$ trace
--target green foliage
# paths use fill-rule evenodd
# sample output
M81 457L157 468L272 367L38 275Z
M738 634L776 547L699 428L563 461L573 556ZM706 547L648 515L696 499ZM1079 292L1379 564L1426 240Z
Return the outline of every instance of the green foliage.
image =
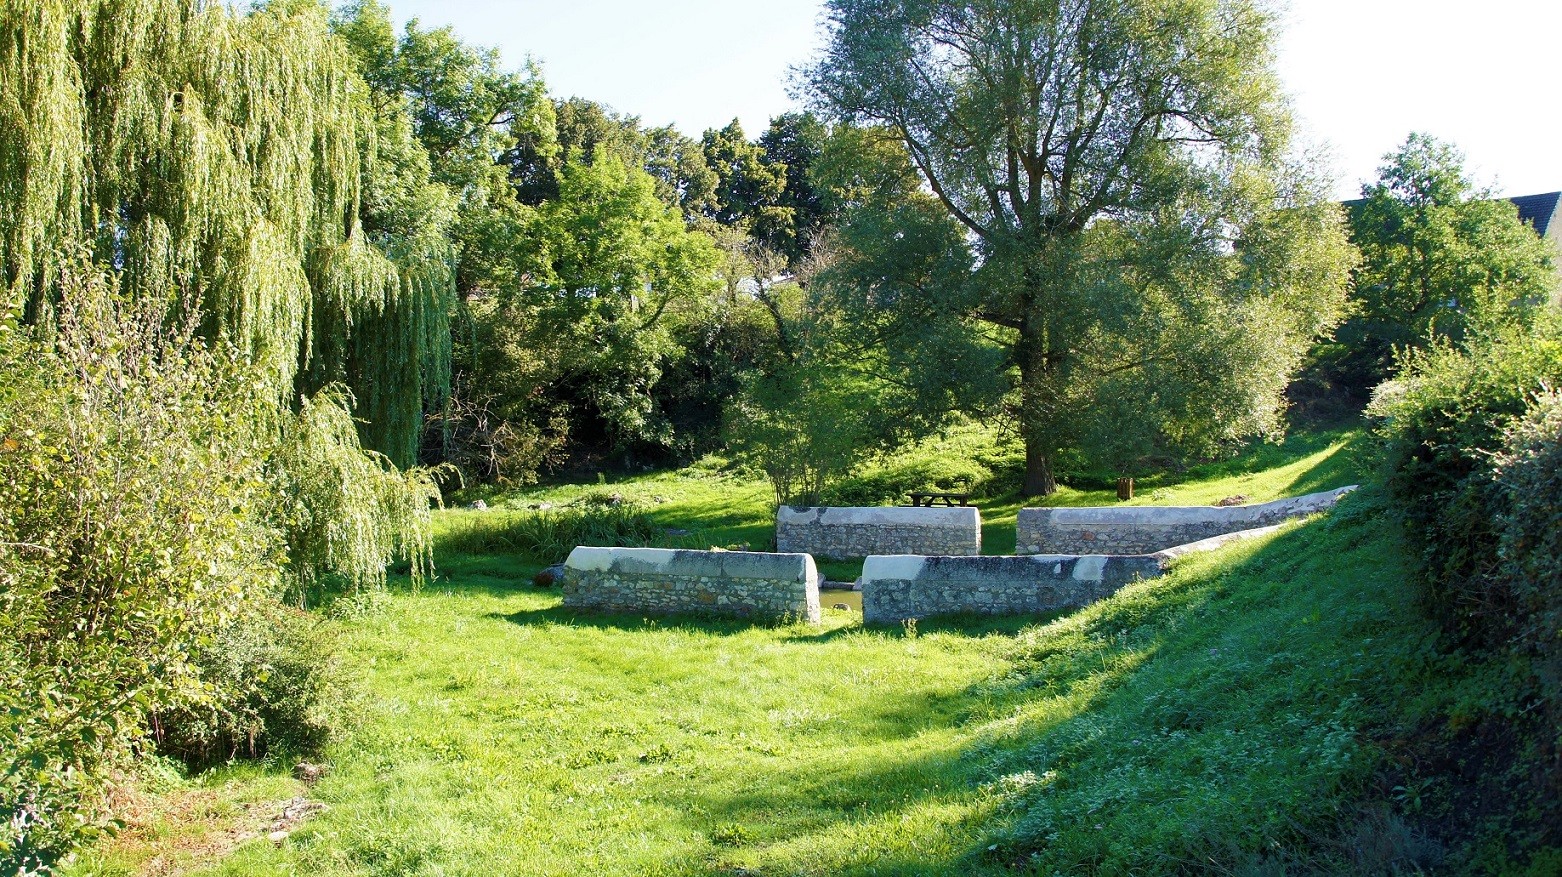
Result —
M933 288L952 314L989 323L1011 355L1020 428L1027 445L1026 493L1043 495L1056 489L1050 459L1065 449L1084 451L1127 472L1158 457L1183 456L1277 429L1281 391L1311 340L1338 320L1351 255L1325 187L1289 156L1289 122L1272 67L1273 16L1247 0L1193 4L1164 0L977 4L834 0L828 4L829 45L807 76L817 103L837 119L891 131L943 211L959 223L974 248L975 281ZM866 249L864 261L892 264L894 259Z
M745 461L765 474L779 504L817 505L829 485L883 447L886 436L874 432L876 396L871 386L844 379L825 363L808 362L782 367L776 374L755 377L728 411L727 444Z
M156 305L120 306L93 281L70 280L74 292L62 301L54 344L35 343L15 332L0 335L0 490L7 499L0 511L0 827L0 864L29 870L45 864L104 826L101 793L107 770L123 764L142 735L146 711L165 705L213 703L216 697L195 657L213 631L277 592L281 580L282 538L267 520L273 498L266 481L271 397L241 359L210 353L184 335L164 335Z
M735 119L724 128L707 130L702 139L705 162L717 176L714 209L707 214L716 222L730 227L747 222L758 239L774 244L780 242L791 244L794 238L794 210L780 205L787 182L787 165L768 161L765 149L761 144L748 141L739 121Z
M24 308L25 322L47 324L62 295L56 281L64 264L86 251L95 265L118 272L124 293L171 309L197 305L205 342L240 349L281 403L341 377L349 351L359 359L352 370L384 396L416 401L372 405L387 452L404 455L422 429L423 390L440 382L449 340L440 331L399 331L432 322L449 301L443 242L401 238L386 228L366 229L366 194L388 203L399 184L421 191L428 181L404 174L392 156L381 180L376 117L351 55L330 35L322 6L305 2L272 3L243 15L220 3L156 0L127 9L117 2L45 2L6 5L0 13L0 94L9 135L0 158L0 257L8 304ZM399 333L395 344L353 345L355 327L371 318L386 318Z
M351 402L339 388L329 388L321 394L302 400L299 413L285 422L273 460L270 482L280 498L273 518L283 526L297 597L313 589L320 576L328 576L360 591L384 586L387 565L399 558L410 562L413 582L420 582L433 565L428 531L429 508L440 501L440 493L427 470L398 471L385 457L364 451L358 444L356 428L348 412Z
M1553 389L1538 396L1524 417L1512 425L1491 470L1500 498L1496 527L1500 536L1496 552L1500 562L1496 575L1510 595L1514 608L1511 620L1514 650L1527 658L1547 705L1551 726L1562 734L1562 507L1557 500L1562 494L1562 395ZM1553 743L1562 751L1562 735Z
M534 344L547 352L543 358L555 391L568 389L562 401L577 415L593 417L610 440L621 445L636 442L667 445L672 437L653 407L651 394L673 349L672 324L685 304L698 301L714 291L717 255L707 236L687 230L678 212L658 200L653 177L606 154L589 164L570 160L562 170L559 199L541 204L528 242L545 260L534 280L516 293L518 306L535 314Z
M278 634L263 685L238 685L264 651L253 637L277 596L327 577L363 587L383 583L385 563L405 555L417 576L427 567L427 476L402 474L362 442L407 461L415 457L426 400L437 406L449 376L449 193L428 181L429 164L397 107L376 107L318 3L277 1L241 15L227 5L183 0L135 4L38 2L0 6L0 128L0 261L6 318L0 358L0 472L8 507L0 516L4 715L0 722L6 863L41 866L102 825L102 787L139 747L150 714L271 715L273 739L309 732L301 711L323 691L301 640ZM363 388L361 434L337 381Z
M1550 300L1557 284L1551 246L1519 221L1513 204L1476 189L1463 168L1463 157L1453 147L1422 134L1412 134L1399 150L1386 156L1378 181L1363 188L1363 199L1350 209L1351 235L1363 258L1355 276L1352 317L1338 329L1329 367L1346 386L1363 390L1390 376L1396 350L1425 347L1438 340L1461 342L1472 332L1488 332L1504 322L1524 321Z
M123 299L106 280L91 273L63 278L68 284L47 342L13 331L0 336L0 483L8 500L0 516L0 635L0 810L11 833L1 840L7 862L46 863L102 827L102 785L137 751L150 716L160 716L171 749L195 760L216 757L243 736L247 749L320 743L334 677L324 657L325 635L291 623L273 604L286 590L297 594L324 576L365 588L383 584L387 562L403 557L418 578L428 566L427 507L436 494L424 473L400 474L381 457L363 452L343 396L331 392L306 400L298 414L278 410L270 387L255 378L251 363L230 349L214 352L195 339L193 322L173 331L163 328L161 303Z
M833 219L833 208L828 193L815 185L813 169L822 155L831 132L823 120L810 113L786 113L772 119L769 128L758 138L766 163L785 167L786 181L777 205L791 212L789 225L782 230L783 234L765 241L770 247L784 253L792 266L800 265L810 252L815 239Z
M339 639L327 623L303 611L274 604L260 604L256 609L225 624L200 644L192 662L200 668L202 681L213 693L209 700L176 704L155 710L150 718L153 741L158 749L198 769L238 757L282 756L316 756L351 725L348 707L352 685L345 672Z
M1502 448L1505 432L1525 414L1536 394L1562 381L1562 335L1554 316L1545 316L1534 331L1514 326L1465 350L1442 344L1405 356L1402 377L1379 388L1369 412L1381 419L1382 457L1388 487L1400 503L1414 539L1423 554L1431 611L1454 631L1489 643L1501 638L1502 621L1513 607L1492 585L1500 535L1498 519L1503 504L1490 478L1492 455Z
M1479 773L1495 780L1460 782L1490 815L1465 829L1489 850L1463 852L1477 861L1508 861L1510 851L1562 843L1556 832L1543 827L1560 825L1553 791L1562 780L1556 756L1562 742L1556 735L1562 704L1557 640L1559 554L1557 540L1558 406L1554 388L1562 378L1562 336L1555 314L1544 314L1533 331L1512 325L1495 337L1470 339L1462 350L1442 342L1406 357L1402 378L1380 388L1370 411L1380 417L1389 484L1419 555L1423 601L1459 653L1490 667L1488 683L1471 687L1451 709L1449 740L1437 759L1455 761L1473 744L1485 763ZM1505 839L1522 834L1531 838L1519 844Z

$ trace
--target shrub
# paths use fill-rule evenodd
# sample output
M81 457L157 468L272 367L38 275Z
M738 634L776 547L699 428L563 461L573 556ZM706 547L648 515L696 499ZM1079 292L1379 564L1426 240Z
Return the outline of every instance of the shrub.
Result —
M1556 498L1562 485L1562 404L1552 387L1562 384L1562 338L1554 324L1534 334L1511 333L1493 343L1472 345L1467 354L1443 348L1410 358L1404 379L1380 389L1371 411L1381 416L1388 484L1408 525L1408 536L1421 547L1426 604L1470 662L1494 667L1494 684L1481 686L1472 701L1460 705L1451 729L1472 728L1448 746L1462 750L1474 743L1483 750L1482 773L1505 771L1500 789L1490 789L1480 806L1509 812L1516 825L1557 826L1557 790L1562 784L1562 736L1562 644L1557 637L1562 615L1562 518Z
M0 522L0 778L0 862L22 871L36 868L102 828L101 789L108 770L129 757L142 732L146 711L158 705L210 700L192 657L208 633L278 588L282 544L264 517L269 504L261 430L247 427L263 419L269 403L258 397L237 362L170 339L156 316L119 309L106 290L89 284L62 312L54 344L39 343L14 334L0 338Z
M275 601L282 592L328 575L368 588L384 580L384 565L397 554L409 557L414 577L428 567L427 506L434 489L423 474L405 475L361 449L342 396L329 393L304 402L301 413L290 412L237 351L198 338L193 322L168 328L163 304L126 305L110 278L90 273L61 279L66 291L49 329L0 331L0 617L0 872L38 870L109 824L103 805L107 776L142 749L150 716L214 715L204 730L180 726L189 751L214 752L246 721L282 746L317 740L327 673L305 664L320 654L294 626L276 626Z
M1377 417L1386 483L1405 516L1411 538L1421 549L1430 610L1454 633L1490 644L1502 625L1485 623L1513 609L1494 588L1501 498L1490 475L1494 454L1502 448L1506 431L1524 415L1535 395L1549 386L1562 385L1562 332L1556 320L1546 320L1536 332L1514 330L1484 343L1469 345L1468 352L1445 346L1406 356L1401 378L1380 387L1368 412Z
M1496 586L1503 589L1512 605L1513 648L1529 659L1555 729L1562 729L1562 505L1557 498L1562 497L1562 393L1552 390L1540 396L1528 414L1511 429L1504 447L1495 459L1494 482L1502 504L1495 524L1498 531Z
M195 658L203 682L214 694L209 701L179 705L153 712L151 725L158 749L196 769L237 757L257 757L280 752L295 756L317 755L346 725L348 694L351 690L342 664L337 640L328 624L305 612L275 604L263 604L257 610L221 627L199 650Z

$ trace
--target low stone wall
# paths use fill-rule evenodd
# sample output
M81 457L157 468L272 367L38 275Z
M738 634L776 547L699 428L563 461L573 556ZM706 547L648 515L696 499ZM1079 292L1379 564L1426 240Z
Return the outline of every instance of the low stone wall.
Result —
M1130 582L1163 574L1164 560L1155 556L1110 557L1100 556L1034 556L968 557L877 556L866 558L862 581L864 623L896 623L907 619L957 613L1004 614L1039 614L1080 607L1110 595Z
M979 510L974 507L938 508L908 507L819 507L797 508L782 505L777 512L776 545L780 552L801 552L828 559L842 559L895 554L979 556L981 545L981 523Z
M757 620L805 619L816 623L820 621L819 577L813 558L806 554L784 554L632 548L577 547L566 560L562 586L564 606L574 608L661 614L695 613L724 615Z
M965 557L881 556L866 558L861 581L864 623L896 623L907 619L959 613L998 614L1042 614L1081 607L1110 595L1133 581L1156 578L1164 574L1174 560L1192 553L1214 550L1236 541L1268 535L1280 529L1279 524L1229 533L1149 554L1128 556L1078 555L1045 555Z
M1085 554L1128 555L1146 554L1224 534L1273 525L1288 519L1329 510L1351 487L1256 505L1228 507L1113 507L1020 509L1017 522L1017 554Z

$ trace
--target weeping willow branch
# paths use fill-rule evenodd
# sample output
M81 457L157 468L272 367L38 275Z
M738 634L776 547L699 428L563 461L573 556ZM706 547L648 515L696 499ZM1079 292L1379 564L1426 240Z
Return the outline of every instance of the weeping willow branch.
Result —
M312 3L275 2L247 15L207 0L28 0L0 5L0 289L0 312L15 311L29 324L46 324L59 300L61 261L82 248L133 297L199 308L206 342L232 344L247 355L283 405L335 381L348 380L369 404L364 437L404 466L414 461L425 400L436 406L448 395L448 313L453 297L449 248L437 229L415 241L370 238L360 229L366 193L380 173L379 120L348 51L330 34L324 8ZM381 336L363 344L354 334L365 327ZM414 169L402 187L429 185Z

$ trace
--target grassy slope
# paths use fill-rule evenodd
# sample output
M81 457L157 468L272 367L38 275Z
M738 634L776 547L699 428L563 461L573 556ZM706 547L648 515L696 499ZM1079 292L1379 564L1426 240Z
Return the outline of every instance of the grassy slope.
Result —
M1431 631L1408 606L1400 548L1386 522L1362 512L1370 500L1349 501L1337 515L1183 563L1174 574L1053 622L954 620L909 629L863 630L850 614L829 612L823 629L573 615L525 582L537 567L498 558L445 558L445 580L416 594L397 592L382 612L346 625L371 693L362 731L330 754L337 768L313 792L333 807L280 845L249 842L212 874L846 874L1146 873L1307 865L1363 871L1416 853L1414 838L1396 819L1355 805L1382 760L1371 739L1408 721L1400 706L1429 682L1418 658ZM1334 436L1255 476L1232 470L1170 488L1174 500L1335 486L1345 437ZM700 511L707 531L736 532L766 494L724 492L725 504L707 503L720 484L661 476L613 487L665 496L658 509L669 526L686 525ZM125 873L131 853L87 856L76 873ZM218 775L202 781L237 798L245 788Z

